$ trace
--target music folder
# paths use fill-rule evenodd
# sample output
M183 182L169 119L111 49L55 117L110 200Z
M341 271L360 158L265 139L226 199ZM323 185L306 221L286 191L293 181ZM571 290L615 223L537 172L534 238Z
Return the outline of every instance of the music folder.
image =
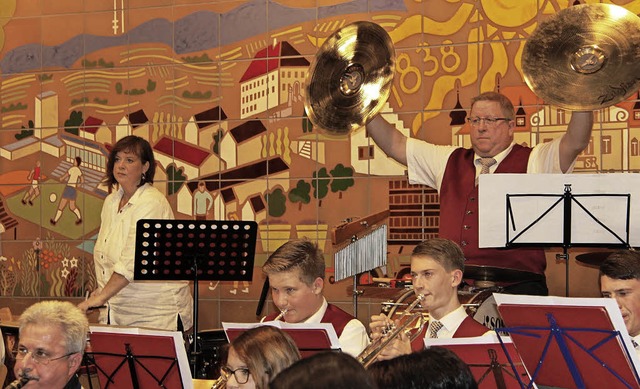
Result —
M480 389L521 389L521 381L529 381L529 374L525 366L518 356L515 346L508 337L502 337L502 343L496 334L475 337L445 339L441 338L434 339L425 338L425 347L437 346L449 349L468 365ZM512 361L508 360L511 355Z
M230 343L242 333L252 328L267 325L274 326L289 334L296 344L303 358L322 351L335 350L340 350L340 346L338 337L332 324L328 323L288 323L280 321L267 321L259 323L233 323L223 322L222 325L225 332Z
M497 331L509 333L521 359L527 367L533 381L538 385L567 388L640 388L640 378L638 374L639 360L627 331L620 311L614 299L606 298L575 298L548 296L509 295L496 293L494 296L501 316L506 327Z
M112 388L156 388L160 387L173 388L193 389L193 383L183 338L181 332L148 329L129 327L107 326L90 326L89 342L91 351L86 353L94 358L101 389Z

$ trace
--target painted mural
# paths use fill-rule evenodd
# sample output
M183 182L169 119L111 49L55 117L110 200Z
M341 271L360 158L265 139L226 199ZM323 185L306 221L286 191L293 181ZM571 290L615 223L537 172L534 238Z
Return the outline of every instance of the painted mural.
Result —
M37 298L81 298L95 286L92 251L100 221L100 209L107 192L103 181L109 148L122 136L136 134L151 141L158 163L155 185L166 194L178 219L249 220L259 223L255 265L258 269L272 251L291 238L308 237L325 249L328 269L332 271L334 253L340 247L331 243L330 230L347 221L389 209L389 267L383 271L393 276L414 244L437 233L437 194L430 188L408 185L404 167L388 159L361 128L341 137L314 129L304 113L304 85L309 65L318 49L332 32L354 21L369 20L387 29L397 50L393 89L382 114L405 134L441 144L469 145L466 117L470 98L482 91L498 90L512 98L518 112L516 141L531 146L562 135L571 115L539 100L524 83L520 61L524 43L540 21L569 6L590 1L534 0L515 1L503 0L248 0L226 1L169 0L0 0L0 300L3 307ZM636 97L598 113L591 144L579 158L576 172L639 171L640 107ZM255 271L253 282L202 282L200 296L214 314L200 316L204 326L218 326L221 319L255 321L252 309L221 311L225 300L252 308L263 286L260 271ZM350 304L349 279L328 287L330 299ZM80 190L75 203L62 199L62 191L72 180ZM640 14L640 2L605 0Z

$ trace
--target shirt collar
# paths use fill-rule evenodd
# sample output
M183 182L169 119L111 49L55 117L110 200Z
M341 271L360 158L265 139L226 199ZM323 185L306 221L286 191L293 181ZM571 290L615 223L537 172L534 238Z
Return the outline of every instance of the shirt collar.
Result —
M139 197L146 189L150 184L146 183L136 189L136 191L130 199L129 199L128 203L133 204L135 204L135 202ZM119 195L118 199L122 199L124 192L122 188L119 188L118 191Z
M494 171L497 167L506 157L510 152L516 143L512 142L506 149L494 156L493 157L496 161L496 163L490 167L491 171ZM480 159L481 157L476 153L474 153L474 164L476 167L480 167Z
M463 306L461 305L451 312L447 314L439 320L443 325L443 326L447 331L452 332L456 329L463 320L468 316Z

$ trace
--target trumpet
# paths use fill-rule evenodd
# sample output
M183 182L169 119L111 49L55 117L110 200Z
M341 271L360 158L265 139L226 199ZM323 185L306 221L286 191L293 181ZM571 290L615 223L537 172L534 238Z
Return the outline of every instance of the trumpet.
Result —
M382 350L390 343L402 334L408 332L411 326L418 325L417 335L421 332L424 326L427 322L424 317L422 312L411 312L424 300L424 295L422 294L417 296L415 301L408 306L403 312L398 325L391 325L383 332L382 336L375 340L358 355L357 360L367 369L376 359Z
M222 389L226 387L226 382L227 384L228 377L224 371L221 371L220 377L215 381L211 387L211 389Z
M285 310L282 310L280 314L273 319L273 321L277 321L281 319L283 319L284 315L286 314L288 310L287 309L283 309Z

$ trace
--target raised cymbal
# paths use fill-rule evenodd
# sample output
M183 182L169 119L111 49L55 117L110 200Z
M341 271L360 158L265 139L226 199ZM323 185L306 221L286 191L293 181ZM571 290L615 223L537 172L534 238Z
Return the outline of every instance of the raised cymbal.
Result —
M522 57L522 68L526 82L535 94L549 104L572 110L595 110L616 104L624 100L637 91L640 86L640 18L633 13L619 6L608 4L587 4L574 6L564 9L539 25L526 42Z
M471 279L478 281L507 282L512 282L535 281L540 280L544 277L542 275L530 272L507 268L477 265L465 265L464 270L464 278Z
M306 82L305 110L310 121L317 127L330 133L341 135L363 126L381 109L388 97L393 77L395 58L393 45L390 37L382 27L374 23L363 21L359 21L348 25L334 32L320 48L310 66Z

